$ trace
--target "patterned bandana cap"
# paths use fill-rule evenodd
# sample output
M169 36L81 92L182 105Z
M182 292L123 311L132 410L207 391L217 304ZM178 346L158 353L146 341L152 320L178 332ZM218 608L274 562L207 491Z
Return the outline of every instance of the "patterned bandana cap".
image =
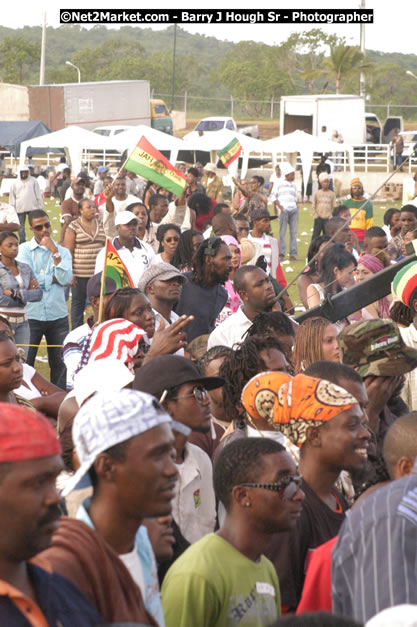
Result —
M11 462L49 457L61 454L61 447L55 431L46 418L39 413L19 405L4 403L0 403L0 463Z
M374 256L365 253L361 254L357 261L358 265L362 265L372 272L374 274L384 269L384 266L381 260Z
M398 328L396 324L390 320L374 319L374 320L355 322L347 327L339 334L338 339L342 363L355 369L362 377L373 376L395 376L405 374L417 367L417 350L405 345Z
M255 420L266 418L273 425L273 412L274 404L277 398L278 390L282 384L288 382L291 378L288 374L274 371L268 371L256 375L250 379L243 389L241 397L242 404L250 417Z
M277 399L274 405L273 420L273 427L281 432L296 446L301 447L306 439L306 431L308 427L319 427L341 413L358 404L357 400L344 389L326 380L314 378L303 374L298 375L280 387L278 391Z
M155 398L148 394L133 390L123 389L117 392L111 391L96 394L85 402L75 417L72 430L73 441L80 464L79 468L64 489L62 496L69 494L77 485L94 463L99 454L115 445L126 441L164 423L172 423L171 419Z
M395 276L392 285L392 290L397 298L408 307L410 307L410 299L413 292L417 287L417 260L408 264L398 271Z
M88 356L85 355L86 360L85 364L110 357L120 360L129 367L133 364L134 357L136 356L140 339L147 339L145 331L129 321L122 318L110 320L99 324L92 332Z

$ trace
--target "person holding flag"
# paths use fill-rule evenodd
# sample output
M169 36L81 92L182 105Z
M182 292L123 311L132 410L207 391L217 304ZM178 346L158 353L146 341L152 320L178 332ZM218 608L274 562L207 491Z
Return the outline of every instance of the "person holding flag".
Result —
M122 211L116 214L115 221L117 236L111 240L107 240L107 244L97 255L95 267L95 272L97 273L103 270L106 259L107 274L116 281L118 287L137 287L140 278L145 270L153 261L155 254L151 246L138 239L138 219L131 211ZM117 269L110 272L109 267Z

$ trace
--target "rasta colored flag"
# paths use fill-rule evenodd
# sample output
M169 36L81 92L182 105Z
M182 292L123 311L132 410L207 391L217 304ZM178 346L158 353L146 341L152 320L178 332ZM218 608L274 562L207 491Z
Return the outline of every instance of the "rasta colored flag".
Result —
M106 244L105 259L104 274L106 278L110 278L114 280L116 284L116 290L125 287L135 287L132 279L125 265L118 254L110 239L108 239ZM105 294L105 281L104 284L104 290L103 294Z
M182 173L172 166L172 164L143 136L131 153L123 167L127 170L135 173L155 183L173 193L177 196L181 196L185 188L186 180Z
M237 138L235 138L223 149L217 153L224 166L227 168L238 158L242 150L242 146Z

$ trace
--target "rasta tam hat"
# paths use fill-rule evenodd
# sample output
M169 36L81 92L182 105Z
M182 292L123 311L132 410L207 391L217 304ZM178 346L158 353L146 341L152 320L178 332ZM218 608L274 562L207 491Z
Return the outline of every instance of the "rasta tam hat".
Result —
M76 472L65 486L62 496L67 496L77 485L93 465L99 454L114 446L146 432L153 428L166 423L171 424L171 419L155 398L147 394L132 390L124 389L118 391L110 391L96 394L86 401L75 416L72 431L73 440L80 466Z
M361 185L359 186L363 187L363 185L361 181L358 177L356 177L351 180L350 185L351 187L357 185Z
M0 403L0 463L16 462L53 456L61 454L61 447L55 431L46 418L36 411L14 404Z
M397 272L392 283L392 290L397 298L405 305L410 308L410 300L413 293L417 288L417 261L413 261L402 268Z
M358 404L357 400L343 388L326 380L312 377L299 373L296 377L281 385L278 391L273 413L273 427L283 433L296 446L301 447L306 439L306 432L308 427L319 427L343 412Z
M274 403L276 402L279 387L284 383L288 382L291 378L289 374L275 371L268 371L256 375L250 379L243 389L241 397L241 401L249 417L254 420L265 418L272 424Z
M375 319L371 320L356 322L347 327L339 334L338 339L342 363L355 369L362 377L373 376L398 376L409 372L417 367L417 350L406 345L403 340L396 324L389 320Z

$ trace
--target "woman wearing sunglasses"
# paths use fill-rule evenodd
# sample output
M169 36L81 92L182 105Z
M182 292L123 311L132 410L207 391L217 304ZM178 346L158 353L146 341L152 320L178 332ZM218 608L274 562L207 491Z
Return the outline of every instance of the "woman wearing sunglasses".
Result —
M26 311L26 303L40 301L42 297L42 291L29 265L16 261L19 245L17 236L13 232L3 231L0 235L0 315L7 319L14 332L16 344L22 346L26 358L30 336L30 329Z
M159 249L153 263L171 263L172 260L179 243L181 232L180 228L175 224L163 224L158 227L157 232L157 238L159 242Z

